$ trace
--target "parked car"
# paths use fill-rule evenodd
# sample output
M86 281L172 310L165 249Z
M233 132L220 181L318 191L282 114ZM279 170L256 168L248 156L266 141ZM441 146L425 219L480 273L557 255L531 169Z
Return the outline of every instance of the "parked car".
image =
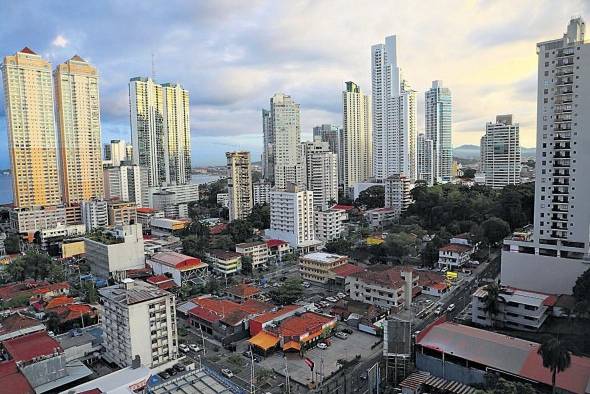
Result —
M179 372L182 372L186 370L186 366L182 364L176 364L174 367L175 370Z
M338 301L336 298L332 297L327 297L326 300L330 302L334 303Z
M441 314L442 313L442 309L443 308L439 307L437 308L436 308L435 312L434 312L437 316Z
M161 378L165 380L166 379L170 378L170 374L166 371L162 371L164 372L160 372L159 375Z
M191 350L195 352L199 352L201 350L200 347L195 344L189 344L189 346L190 350Z
M173 368L169 368L167 369L166 370L166 371L169 375L174 376L176 375L178 371L177 371Z
M234 375L232 371L226 368L227 369L222 369L221 372L224 376L228 378L232 378Z
M251 356L251 352L248 350L243 352L242 351L242 355L245 357L250 358Z
M302 284L304 288L308 288L312 285L307 281L304 281Z
M189 351L189 347L185 344L179 344L179 348L181 352L186 353Z
M452 312L455 308L455 304L450 304L447 308L447 312Z
M349 335L353 334L353 330L351 328L345 327L347 328L343 328L341 331Z
M322 350L328 349L326 348L328 347L325 343L321 342L319 343L318 343L317 347Z
M337 292L337 297L340 299L342 299L346 297L346 294L345 294L341 292L339 292L338 294Z
M342 332L336 332L334 335L335 337L345 340L349 337L348 336L346 333Z

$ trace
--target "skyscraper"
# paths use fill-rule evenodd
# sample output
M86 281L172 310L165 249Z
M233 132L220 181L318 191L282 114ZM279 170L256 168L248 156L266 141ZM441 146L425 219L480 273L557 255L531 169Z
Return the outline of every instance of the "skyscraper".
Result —
M486 134L481 138L480 147L481 154L480 163L481 172L485 173L485 184L493 188L502 188L507 185L520 183L521 159L521 153L519 133L519 123L513 123L512 115L497 115L495 123L489 121L486 125Z
M131 79L129 86L131 131L132 131L133 157L134 164L147 167L149 186L154 187L161 186L165 184L185 184L190 182L190 172L191 168L190 145L189 94L180 84L158 84L150 78L137 77Z
M452 155L452 98L450 89L443 87L443 83L439 79L432 82L432 88L425 93L425 138L432 141L433 145L433 177L436 182L449 182L451 179Z
M434 168L433 163L434 159L433 148L433 141L427 138L424 133L419 133L417 140L417 179L425 182L428 186L432 186L434 183Z
M56 95L56 109L58 128L58 136L60 167L62 178L63 201L67 204L74 204L97 198L101 200L104 196L102 169L99 91L98 85L99 79L97 70L78 55L76 55L56 68L53 75Z
M226 152L227 163L228 197L229 219L231 221L238 219L245 219L251 213L253 204L252 174L250 156L249 152L242 151L240 152Z
M346 82L346 89L343 93L343 128L341 138L340 151L341 165L343 178L340 182L343 184L345 193L349 193L350 189L357 183L366 180L372 176L373 160L373 148L369 98L361 92L360 87L353 82Z
M307 190L313 192L313 204L316 211L328 209L333 203L338 201L338 180L337 155L331 151L328 142L322 142L319 138L311 142L306 142L302 143L304 151L307 186Z
M120 166L122 161L123 162L128 160L127 143L123 140L111 140L110 143L104 145L105 155L105 160L109 162L113 166Z
M13 203L16 208L26 208L56 205L61 202L57 159L51 65L30 49L26 47L14 55L5 57L2 66L8 137L8 147L10 159L13 185Z
M417 121L416 92L410 88L409 84L403 77L397 61L396 36L390 36L385 39L385 44L374 44L371 49L372 57L373 153L373 175L376 179L383 180L394 174L405 173L413 182L416 178L416 171L417 159L416 155Z
M555 294L571 294L575 281L588 267L587 263L590 250L590 174L588 170L590 166L590 135L587 131L590 126L590 43L584 41L585 23L580 17L571 20L563 37L537 44L538 65L537 114L537 147L534 218L534 230L531 239L521 237L505 241L502 256L501 280L505 284L519 288Z
M335 125L329 124L323 124L313 128L313 136L314 140L318 139L329 144L329 148L332 153L339 154L339 148L340 136L339 138L340 131L339 127Z
M280 93L276 93L270 100L270 112L268 115L268 122L264 127L271 127L268 131L269 140L268 142L272 149L272 159L274 171L274 185L277 190L284 190L288 183L304 187L306 182L305 177L305 173L302 164L300 141L300 106L290 96ZM263 115L263 122L265 122L264 113Z
M274 183L274 166L273 145L274 139L273 130L271 122L271 111L263 109L262 112L263 138L262 168L262 173L265 180L269 182Z

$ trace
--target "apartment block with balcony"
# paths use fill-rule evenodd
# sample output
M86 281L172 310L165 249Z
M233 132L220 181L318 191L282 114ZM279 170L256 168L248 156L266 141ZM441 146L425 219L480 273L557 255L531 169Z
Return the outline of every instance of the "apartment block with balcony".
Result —
M253 242L236 244L235 252L243 256L249 256L252 260L252 266L254 269L259 268L267 264L269 257L269 249L265 241L260 241L258 242Z
M492 316L485 311L485 304L488 293L485 287L481 287L476 290L472 296L471 311L472 323L480 326L489 327L502 327L510 329L529 331L538 331L549 315L550 309L556 302L556 297L545 294L520 290L507 287L501 288L499 294L499 312Z
M419 275L410 268L404 267L373 267L374 269L370 271L355 272L346 277L345 282L345 290L352 300L359 301L379 306L387 309L394 308L394 310L399 310L403 307L409 305L414 295L420 293L419 279Z
M304 255L299 258L299 269L302 279L325 284L329 282L329 280L334 278L334 274L332 270L348 263L348 257L339 255L321 252L315 252Z
M348 215L347 211L342 209L330 208L330 209L315 212L315 231L317 239L325 242L341 238L346 231L345 224L348 219Z
M174 295L146 282L125 279L121 284L100 289L99 292L104 311L101 317L104 336L105 349L104 358L122 368L130 366L134 357L139 356L142 364L154 369L158 372L170 366L178 356L178 342L176 322L175 299Z

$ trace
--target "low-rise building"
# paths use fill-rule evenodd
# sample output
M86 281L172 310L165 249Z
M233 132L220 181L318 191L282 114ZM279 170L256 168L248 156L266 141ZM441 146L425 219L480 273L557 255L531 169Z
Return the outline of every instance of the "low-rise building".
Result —
M161 236L176 236L183 232L185 228L187 228L190 222L185 220L179 220L167 218L163 218L155 217L150 222L150 227L152 235Z
M86 233L86 228L84 224L68 225L59 224L55 227L41 230L38 232L40 244L42 249L49 252L52 255L56 255L61 250L61 246L64 240L71 237L80 236Z
M20 234L25 234L29 233L33 234L37 231L54 228L59 224L66 225L66 208L59 206L49 206L51 207L35 208L14 208L9 210L9 214L10 226L13 231Z
M488 292L485 286L477 289L472 295L471 312L472 323L485 327L504 327L509 329L531 331L538 331L549 315L549 310L555 303L557 299L555 296L539 293L521 290L508 287L501 287L498 296L498 313L492 314L486 311L486 303Z
M90 266L92 273L99 277L106 278L112 277L119 280L125 277L125 271L131 269L143 268L145 264L143 236L141 224L132 224L134 225L117 226L112 229L100 229L86 235L84 239L85 245L86 260Z
M205 283L208 277L208 265L197 258L171 251L165 251L156 253L147 259L147 263L153 270L154 274L169 274L179 288L186 282Z
M98 228L106 227L108 224L108 206L106 201L100 200L83 201L81 204L81 215L82 221L85 225L88 232Z
M321 252L313 252L300 257L299 258L299 269L302 279L325 284L329 282L334 277L332 269L345 265L349 257Z
M231 299L239 301L243 301L254 298L262 293L261 289L251 285L244 283L238 284L225 289L226 295Z
M105 351L104 355L105 359L123 368L130 366L137 355L142 363L158 371L170 366L178 356L178 342L176 322L175 296L171 293L145 282L130 279L126 279L120 284L99 289L104 312L101 317L104 334Z
M364 216L368 223L371 228L382 228L389 225L393 223L397 220L398 216L394 208L375 208L365 212Z
M110 226L134 224L138 222L137 217L137 207L136 203L132 202L118 201L108 201L107 205L108 213L108 222Z
M229 202L229 194L227 193L219 193L216 195L216 199L217 205L218 205L225 208L228 208Z
M348 215L346 211L342 209L330 208L330 209L315 212L315 231L317 239L326 242L342 237L346 230L345 223L348 219Z
M419 281L418 283L421 288L421 292L422 294L440 297L445 294L449 291L449 287L445 278L445 277L437 273L430 271L419 271Z
M270 260L277 262L282 262L284 257L289 254L293 254L293 249L288 242L274 239L270 239L265 241L268 248Z
M109 394L113 393L122 394L133 394L142 391L147 385L149 380L153 375L151 369L142 364L139 359L130 366L105 375L67 390L67 394ZM152 389L151 393L156 393Z
M438 266L441 268L445 267L450 270L453 270L459 268L468 263L470 259L473 252L473 248L468 245L456 243L450 243L439 248L439 253Z
M543 359L538 353L540 344L481 329L444 321L439 319L423 330L417 335L414 350L417 370L428 372L438 378L449 378L468 385L484 384L490 371L509 380L517 379L534 385L536 390L543 392L551 389L551 371L543 366ZM571 393L586 393L590 378L590 358L571 355L571 365L557 375L556 386L558 392Z
M142 224L144 230L149 229L150 225L152 219L157 218L164 218L164 212L151 208L143 207L141 208L137 208L136 213L137 211L137 222Z
M360 301L377 305L384 308L398 310L403 307L408 307L413 297L420 292L418 272L414 272L413 268L405 267L372 267L374 270L354 273L346 277L345 285L346 291L352 300Z
M236 244L236 248L235 251L243 256L249 256L252 260L252 265L253 269L259 268L267 264L269 257L269 249L265 241L260 241L258 242L253 242Z
M32 333L45 330L45 326L41 321L34 318L23 315L19 313L15 313L4 318L0 322L0 342Z
M225 277L236 274L241 271L241 264L242 254L234 252L215 249L207 252L207 257L211 267L213 270L225 276Z

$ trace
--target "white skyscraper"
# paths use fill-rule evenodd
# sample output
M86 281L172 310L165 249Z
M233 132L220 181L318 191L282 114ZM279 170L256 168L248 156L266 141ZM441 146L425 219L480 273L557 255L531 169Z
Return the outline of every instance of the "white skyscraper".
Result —
M130 108L130 115L133 149L133 163L148 168L149 186L161 186L165 184L185 184L190 182L190 173L191 167L190 146L189 96L187 91L177 84L158 84L151 79L138 77L131 79L129 86Z
M290 96L280 93L276 93L270 100L270 112L266 116L263 112L263 128L265 131L265 149L273 149L267 155L270 159L267 165L272 165L274 170L274 185L277 190L284 190L289 182L301 187L305 187L305 174L302 162L300 143L300 106Z
M385 44L377 44L372 46L372 84L373 128L373 176L377 179L383 180L394 174L405 173L413 182L416 178L417 167L416 147L417 123L416 92L410 88L408 82L404 80L397 62L396 36L390 36L385 39Z
M123 140L111 140L109 144L105 144L104 148L105 152L105 160L113 166L120 166L122 161L123 162L128 160L127 151L127 143Z
M433 161L434 157L433 152L433 140L427 139L424 133L419 133L417 140L417 180L425 181L428 186L432 186L434 183L434 174Z
M342 178L340 181L343 184L345 193L349 193L352 187L359 182L365 181L372 176L373 158L373 146L370 111L370 103L369 99L366 95L361 93L360 87L353 82L346 82L346 89L343 93L343 129L341 134L340 153L340 163Z
M385 207L394 209L396 217L399 217L407 208L411 202L411 195L410 193L412 185L409 179L404 174L397 174L387 178L384 182L384 193Z
M433 145L433 160L434 180L437 182L449 182L451 179L452 157L452 98L450 89L443 87L442 81L438 80L432 82L432 88L425 93L425 138L432 141Z
M105 194L105 199L117 199L122 201L135 202L138 207L149 207L149 193L147 168L134 165L110 166L103 170Z
M490 122L486 124L486 134L481 138L480 147L481 156L480 161L480 169L485 175L485 184L493 188L502 188L507 185L516 184L520 184L521 158L521 152L519 134L519 124L512 121L512 115L497 115L495 123Z
M330 149L329 143L318 139L311 142L306 142L302 143L304 151L305 163L305 167L307 174L307 190L313 191L314 210L324 210L330 207L332 202L338 202L338 179L337 156Z
M537 146L534 221L534 231L531 239L520 237L505 241L502 256L501 280L505 284L519 288L555 294L571 294L576 279L588 268L590 231L590 154L590 134L587 130L590 126L590 43L584 41L585 24L581 18L571 19L563 38L537 43L538 65L537 113Z

